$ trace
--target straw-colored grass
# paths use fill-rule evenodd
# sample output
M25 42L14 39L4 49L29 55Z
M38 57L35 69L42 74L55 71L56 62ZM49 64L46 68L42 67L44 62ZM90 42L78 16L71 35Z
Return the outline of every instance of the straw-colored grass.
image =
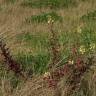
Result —
M71 49L73 44L77 44L78 41L79 43L79 47L83 45L85 46L87 51L85 54L89 55L90 54L89 50L89 46L93 44L94 45L95 44L96 46L96 26L95 28L96 22L96 10L96 0L73 0L77 2L75 3L69 3L68 7L62 7L62 2L59 0L51 0L54 2L49 1L54 5L52 9L46 2L41 4L46 4L39 7L38 6L33 4L33 8L31 5L31 7L26 3L27 4L23 3L26 1L24 0L0 0L0 38L3 38L7 45L10 50L10 52L15 60L17 60L24 68L24 74L30 75L30 72L33 72L30 77L32 77L30 80L28 77L28 80L23 82L22 79L15 77L13 73L8 71L9 72L5 72L6 68L4 68L2 56L0 56L0 92L0 96L64 96L65 82L64 83L65 78L62 78L58 83L58 88L55 89L49 88L45 86L45 82L43 80L43 76L44 72L48 71L47 66L52 62L50 58L51 58L50 51L49 53L50 46L49 42L50 36L50 28L45 15L50 13L55 12L57 17L60 16L60 19L62 16L62 22L58 22L54 23L54 27L53 30L58 33L58 38L59 38L58 42L60 43L60 50L62 54L61 59L59 63L62 63L62 61L64 65L68 59L69 61L70 49ZM96 81L96 72L93 73L89 72L89 73L84 75L84 79L88 79L84 81L84 82L82 80L82 88L87 91L88 91L88 94L94 93L92 94L94 95L87 95L89 96L96 96L96 91L95 93L96 87L95 85ZM31 19L33 20L35 16L40 16L41 20L43 15L41 14L45 14L44 16L46 22L41 23L41 21L36 23L33 22L29 23L26 22L26 18ZM94 16L95 20L91 20L91 16L88 20L88 14L92 13L92 11L95 15ZM82 90L80 90L80 95L78 91L75 96L84 96L86 95L82 94ZM55 2L53 1L60 1L60 5L59 8L57 2L53 3ZM93 51L96 55L96 48L95 47ZM80 28L82 29L82 33L78 33L80 32ZM15 78L16 79L14 81L13 78ZM39 1L39 3L43 0ZM26 6L22 6L22 5L26 4L24 5ZM1 66L2 64L3 66L2 68ZM86 84L84 83L86 81ZM15 86L15 88L12 87ZM36 0L31 0L34 1Z

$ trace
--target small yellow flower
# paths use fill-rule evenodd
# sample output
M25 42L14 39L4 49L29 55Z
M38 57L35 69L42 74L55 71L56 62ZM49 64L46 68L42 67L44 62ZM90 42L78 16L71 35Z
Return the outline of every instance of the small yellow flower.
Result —
M55 22L54 21L50 15L48 15L48 24Z
M50 21L53 23L54 21L55 20Z
M48 22L49 25L51 23L51 19L49 19Z
M53 21L55 20L49 19L48 22L48 24L55 22Z
M44 75L44 77L47 77L51 75L50 72L45 72Z
M93 42L91 45L90 43L90 50L94 50L96 47L96 46Z
M84 54L86 51L84 46L82 46L84 45L80 46L79 52L82 54Z
M81 27L79 27L81 26L77 27L77 33L81 33L82 31Z
M70 60L69 59L68 64L73 65L74 63L74 61L73 60Z

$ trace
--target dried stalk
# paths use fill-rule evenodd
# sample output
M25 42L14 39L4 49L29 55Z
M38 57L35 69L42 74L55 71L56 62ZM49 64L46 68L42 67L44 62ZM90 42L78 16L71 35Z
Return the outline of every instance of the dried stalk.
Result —
M50 40L49 38L50 45L50 49L51 53L50 51L51 55L51 64L48 66L53 67L54 67L56 63L57 64L60 60L60 46L58 38L58 36L57 31L56 33L53 29L54 22L49 21L51 22L49 23L50 35Z
M10 48L6 48L6 44L1 40L0 39L0 44L1 54L4 58L4 62L6 67L8 67L8 69L12 71L17 75L23 77L21 78L25 78L24 74L22 73L22 69L19 63L18 63L14 60L10 54L9 49Z

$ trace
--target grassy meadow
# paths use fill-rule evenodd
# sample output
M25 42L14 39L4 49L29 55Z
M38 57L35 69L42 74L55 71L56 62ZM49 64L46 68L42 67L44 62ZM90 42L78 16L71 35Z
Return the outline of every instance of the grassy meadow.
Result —
M8 69L7 63L4 62L4 58L2 55L2 50L0 50L0 96L96 96L96 65L96 59L96 5L96 0L0 0L0 40L4 42L5 43L7 48L9 48L9 52L14 60L19 64L22 69L23 74L24 74L27 79L26 81L24 80L19 76L15 74L12 70ZM46 75L50 77L51 71L53 72L56 68L63 68L64 65L69 64L70 66L74 66L79 62L79 59L84 61L84 64L94 64L94 65L90 67L86 67L86 71L88 68L89 70L83 73L82 69L81 71L82 75L79 79L79 83L80 85L79 89L76 87L79 90L71 89L70 90L69 94L65 94L67 89L65 89L65 87L67 83L65 83L66 76L64 77L65 76L60 77L58 82L56 86L58 87L54 88L49 88L48 86L44 86L45 83L42 78ZM91 56L95 57L94 62L89 60ZM10 62L6 59L10 66ZM73 72L73 76L75 72L71 71ZM74 68L72 67L72 71ZM70 78L68 79L66 80L70 80ZM70 93L71 91L74 93ZM1 44L0 47L1 49ZM88 59L89 61L86 60Z

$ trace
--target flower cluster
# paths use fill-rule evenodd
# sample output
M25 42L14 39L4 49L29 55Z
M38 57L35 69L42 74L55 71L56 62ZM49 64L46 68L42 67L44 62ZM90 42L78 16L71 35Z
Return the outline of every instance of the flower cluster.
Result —
M79 51L82 55L83 54L86 52L85 46L81 45L83 46L80 46Z
M81 33L82 31L81 27L79 27L81 26L77 27L77 33Z
M50 15L48 15L48 24L50 24L54 22L54 21Z
M76 87L74 86L76 86L80 83L81 77L82 76L85 71L86 73L86 71L88 67L88 64L87 66L83 60L84 59L77 55L77 53L78 51L77 52L77 48L73 47L75 48L71 51L75 54L71 54L74 55L76 55L76 57L77 58L73 59L72 58L68 60L66 64L60 68L55 70L51 72L45 72L44 76L44 80L47 81L48 86L52 88L56 88L58 83L62 77L68 77L66 82L67 82L73 86L75 89ZM84 46L80 46L80 50L79 51L82 53L80 54L84 54L85 50L85 47ZM74 85L74 82L76 82L76 85Z
M74 63L74 61L73 60L69 60L68 63L69 65L73 65Z
M91 43L90 46L90 50L94 51L96 47L96 44L95 43Z
M82 55L83 54L86 52L87 52L87 50L85 46L83 45L81 45L79 49L79 51ZM90 49L90 51L94 51L96 47L96 44L94 43L92 43L90 44L88 49Z

